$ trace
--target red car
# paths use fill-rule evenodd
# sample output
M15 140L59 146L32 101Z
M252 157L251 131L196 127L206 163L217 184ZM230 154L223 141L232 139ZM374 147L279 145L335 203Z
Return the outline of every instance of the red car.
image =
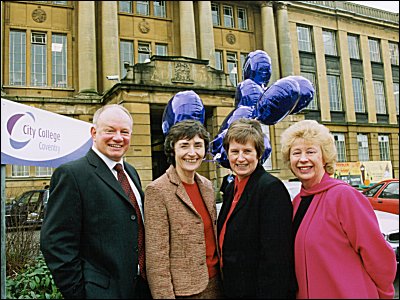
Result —
M399 179L387 179L375 184L371 187L361 192L369 199L369 200L375 210L387 212L399 215Z

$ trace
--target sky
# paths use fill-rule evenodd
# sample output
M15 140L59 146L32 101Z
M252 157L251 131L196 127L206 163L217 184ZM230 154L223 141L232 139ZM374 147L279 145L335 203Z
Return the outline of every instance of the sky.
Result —
M351 2L356 3L362 5L368 6L384 10L392 12L399 13L399 2L397 1L348 1Z

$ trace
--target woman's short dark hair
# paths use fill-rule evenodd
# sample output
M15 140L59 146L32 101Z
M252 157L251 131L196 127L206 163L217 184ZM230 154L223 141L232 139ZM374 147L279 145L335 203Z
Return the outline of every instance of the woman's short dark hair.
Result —
M223 146L227 154L228 154L230 142L235 141L240 144L244 145L248 142L253 142L256 150L258 159L260 159L265 151L264 136L260 122L254 119L240 118L231 123L223 140Z
M164 146L164 152L167 158L167 162L171 164L175 167L175 161L174 157L175 155L174 146L177 141L184 139L189 140L193 138L197 135L204 140L205 148L205 153L207 153L210 140L210 136L202 123L196 120L187 119L189 120L184 120L177 123L171 127L165 139Z

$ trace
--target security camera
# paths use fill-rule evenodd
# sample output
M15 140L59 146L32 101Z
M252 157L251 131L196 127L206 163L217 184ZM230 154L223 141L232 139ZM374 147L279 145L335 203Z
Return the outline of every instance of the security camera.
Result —
M119 80L119 76L117 75L109 75L105 77L109 80Z

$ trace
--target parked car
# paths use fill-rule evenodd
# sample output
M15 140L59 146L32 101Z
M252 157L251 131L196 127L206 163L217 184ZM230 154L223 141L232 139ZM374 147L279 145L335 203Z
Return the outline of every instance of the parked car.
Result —
M374 209L377 210L391 213L399 215L399 179L387 179L381 181L366 189L362 192L370 201Z
M374 211L377 217L380 229L385 239L393 249L396 255L397 264L399 264L399 216L395 214L381 211L375 209Z
M49 195L49 191L46 187L45 189L30 190L23 193L18 197L10 204L6 205L5 210L6 227L22 226L29 225L40 225L42 224Z

